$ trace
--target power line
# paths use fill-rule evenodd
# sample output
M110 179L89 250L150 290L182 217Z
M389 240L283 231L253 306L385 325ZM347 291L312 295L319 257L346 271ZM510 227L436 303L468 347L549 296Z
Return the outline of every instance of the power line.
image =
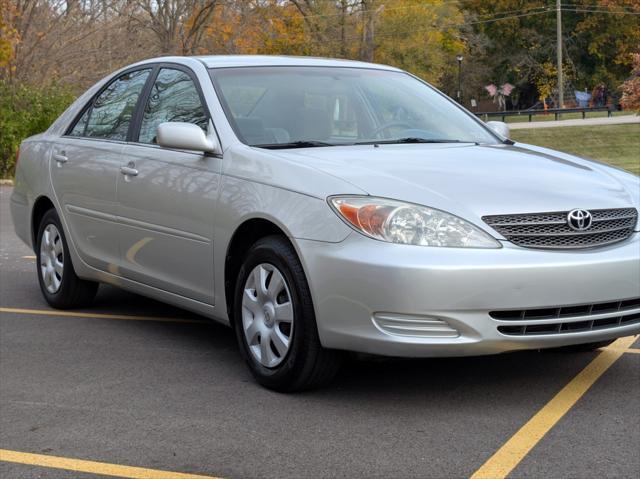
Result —
M396 7L384 8L384 11L392 11L407 10L431 8L436 8L453 4L459 4L461 0L446 0L436 4L423 3L418 5L408 5ZM337 17L342 16L344 13L318 14L306 14L300 13L306 18L314 18ZM373 9L353 9L350 14L370 13L376 13L380 7Z
M376 38L384 37L382 38L398 36L408 33L420 33L435 30L443 30L458 27L492 23L499 21L526 17L555 12L555 10L544 9L546 10L513 15L503 16L498 18L494 18L460 23L446 23L438 25L432 24L430 27L417 29L388 32L376 33ZM345 36L345 40L356 40L360 38L360 35L356 34ZM329 43L334 43L342 41L341 39L328 40ZM327 40L322 40L326 42Z
M599 13L603 14L622 15L640 15L640 12L622 11L600 10L578 9L574 9L562 8L562 10L567 12L582 13Z
M576 4L562 3L563 8L568 8L572 9L571 11L587 12L602 13L619 14L623 14L640 15L640 9L633 9L631 10L623 8L621 9L617 9L607 8L601 5L586 5Z
M432 30L435 28L442 29L446 29L450 28L492 23L504 20L507 20L532 16L555 12L552 10L540 11L527 13L516 15L503 16L498 18L494 18L490 19L473 21L461 23L452 23L435 26L435 25L430 28L407 30L407 31L383 33L377 34L376 37L383 37L406 33L423 32Z
M452 23L435 26L435 25L429 28L417 29L383 33L377 33L375 38L382 37L386 37L400 35L407 33L424 32L432 30L436 28L441 30L451 28L493 23L504 20L508 20L533 16L549 13L555 13L556 10L547 6L542 7L535 7L528 10L524 10L526 13L502 16L495 18L465 22L463 23ZM508 12L497 12L492 15L502 15ZM570 10L563 8L560 10L567 12L574 12L574 10ZM630 12L623 12L627 14L639 15L640 13ZM356 35L357 36L352 36L348 39L355 39L360 37ZM587 11L590 13L601 13L596 11ZM537 11L533 11L529 12L529 10L539 10ZM604 13L611 13L609 10Z
M382 12L401 11L419 9L433 9L454 4L462 4L461 0L447 0L439 3L423 3L416 5L409 5L394 7L384 7ZM535 10L544 10L555 11L552 7L543 5L543 6L532 7L523 9L518 9L507 11L502 11L490 13L477 14L478 17L483 17L500 15L505 14L515 14L524 13ZM343 13L317 14L309 14L299 13L305 18L321 18L338 17L343 15ZM364 13L375 13L379 11L380 7L373 9L354 9L348 14L352 15Z
M502 17L485 20L467 22L462 24L452 25L453 26L465 26L478 24L491 23L498 21L531 16L548 13L554 12L554 10L547 8L549 7L544 7L544 10L538 11L536 12L526 13L515 15L504 16Z
M543 9L543 10L513 15L504 16L483 20L472 21L463 23L454 23L444 24L437 27L433 26L429 28L408 30L396 32L380 33L376 34L376 37L386 37L405 34L405 33L424 32L437 28L441 30L450 28L492 23L504 20L534 16L547 13L555 13L556 10L546 6L544 7L536 7L529 10L539 9ZM640 13L630 12L624 12L629 14L638 15ZM572 12L572 10L568 10L563 8L560 10L565 11ZM493 15L500 15L504 12L498 12ZM351 38L359 38L357 35ZM600 12L592 12L596 14Z
M448 23L436 25L426 28L389 32L376 33L376 38L383 37L391 37L398 36L409 33L418 33L430 31L435 29L440 30L468 26L494 23L499 21L530 17L550 13L556 13L556 9L548 5L508 11L503 11L477 15L480 17L491 17L482 19L469 21L461 23ZM590 13L619 14L640 15L640 12L601 10L597 10L585 8L577 8L577 5L561 4L561 11L573 13ZM435 7L451 4L460 3L459 0L445 1L437 5L431 4L425 4L391 8L384 11L401 10L407 10L416 8ZM305 17L330 17L342 14L313 14ZM359 34L345 36L345 40L349 40L360 39ZM342 41L338 39L333 40L329 40L329 43ZM372 11L374 10L359 10L358 13Z
M623 4L625 3L614 5L609 6L600 4L591 4L589 5L578 2L577 4L575 1L571 4L571 0L569 0L565 3L564 1L561 2L563 6L568 6L582 8L596 8L603 9L620 8L624 9L628 7L632 10L638 10L639 6L637 5Z
M541 13L547 11L552 11L552 7L548 6L539 6L537 7L533 7L526 9L520 9L508 11L500 11L492 13L480 14L476 15L479 17L494 17L500 15L517 14L530 12L538 9Z
M640 12L625 10L603 10L603 7L599 5L587 5L570 4L562 3L562 10L572 12L622 14L640 15ZM538 10L542 13L547 12L555 12L555 7L548 5L529 8L495 12L491 13L477 14L478 17L494 17L499 15L516 14L512 18L517 18L519 15ZM385 7L383 12L412 10L417 9L432 9L454 4L460 4L462 0L450 0L435 4L424 3L417 5L409 5L389 8ZM300 14L305 18L325 18L342 16L344 13L318 14ZM349 14L375 13L379 9L355 9ZM463 25L469 24L482 23L479 21L474 22L469 22Z

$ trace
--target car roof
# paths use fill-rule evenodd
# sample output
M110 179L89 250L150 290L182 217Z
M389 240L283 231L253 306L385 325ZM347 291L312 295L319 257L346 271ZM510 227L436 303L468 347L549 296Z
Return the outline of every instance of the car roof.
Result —
M222 68L239 67L262 66L301 66L342 67L361 68L398 71L398 69L390 66L351 60L298 56L256 55L207 55L205 56L162 57L145 60L139 63L146 63L164 61L180 62L180 60L195 59L201 62L208 68Z

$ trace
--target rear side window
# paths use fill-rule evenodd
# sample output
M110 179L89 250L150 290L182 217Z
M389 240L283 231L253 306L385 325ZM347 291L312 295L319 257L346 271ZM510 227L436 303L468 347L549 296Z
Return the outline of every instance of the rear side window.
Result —
M152 88L144 111L140 130L139 141L143 143L156 143L156 130L159 124L165 122L186 122L195 124L206 131L208 119L196 86L188 74L180 70L167 68L163 68L159 72Z
M152 69L146 69L126 73L114 81L98 96L94 100L89 108L76 123L70 133L71 135L122 141L126 140L129 127L132 120L137 102L147 79Z

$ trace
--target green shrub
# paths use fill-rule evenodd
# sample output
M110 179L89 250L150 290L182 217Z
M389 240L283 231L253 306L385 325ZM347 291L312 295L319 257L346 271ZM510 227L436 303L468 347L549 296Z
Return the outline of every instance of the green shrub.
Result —
M45 131L49 126L73 100L74 96L68 89L55 85L43 88L24 85L12 85L0 80L0 178L5 178L13 176L14 172L16 153L21 141L30 136Z

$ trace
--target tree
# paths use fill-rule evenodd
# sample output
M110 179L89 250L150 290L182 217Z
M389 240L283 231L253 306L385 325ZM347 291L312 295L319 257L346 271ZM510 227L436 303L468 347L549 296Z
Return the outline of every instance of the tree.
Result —
M634 67L631 77L624 82L621 88L622 93L621 103L624 109L634 110L640 114L640 53L632 54Z
M594 5L593 0L580 0L585 11L565 14L575 19L575 28L571 27L567 40L569 53L572 57L576 70L576 85L580 88L592 88L595 84L602 83L614 88L618 87L627 76L632 68L634 54L640 45L640 16L626 13L631 12L640 13L640 0L596 0ZM612 13L589 13L589 10L608 11Z
M73 85L74 90L81 91L98 79L122 65L157 53L156 49L152 48L148 31L137 28L130 18L140 14L133 9L129 0L94 0L90 1L46 0L8 0L14 9L13 23L19 42L15 43L9 68L4 70L3 79L13 83L35 85L47 85L55 82Z
M297 9L292 4L274 0L263 0L254 2L227 3L217 8L212 20L204 32L201 50L211 53L238 54L274 54L305 55L314 54L312 43L302 17Z
M485 48L481 51L472 51L471 56L480 58L488 66L489 74L485 81L503 83L508 82L515 85L519 92L521 100L528 104L534 104L542 94L536 88L537 80L543 72L543 64L554 60L556 52L555 18L547 0L496 0L490 3L482 0L467 0L462 3L466 13L466 20L478 35L486 37Z
M546 99L551 97L554 91L557 87L557 69L554 63L548 61L541 64L534 75L534 79L535 85L539 93L538 99L543 102L546 111L547 105Z
M202 40L204 32L214 15L214 11L218 0L136 0L136 5L147 15L134 17L137 22L151 29L157 38L159 50L163 54L179 54L186 55L194 53Z
M0 0L0 68L4 69L8 68L14 57L14 50L19 38L18 33L13 24L13 20L15 16L15 8L10 0Z
M461 35L460 25L464 23L464 16L455 3L443 0L433 0L427 3L420 0L393 0L384 2L384 7L376 17L375 47L373 59L377 62L390 64L407 70L439 86L445 74L457 72L456 55L466 51L467 46Z
M467 19L477 33L487 38L485 52L478 52L489 67L491 80L508 81L516 85L525 103L532 104L541 94L536 85L545 71L545 63L555 63L556 51L556 29L555 6L544 0L496 0L489 2L482 0L464 0L461 5L467 14ZM640 29L638 25L638 16L630 13L640 13L640 0L575 0L569 4L563 2L564 66L566 86L572 86L578 89L591 88L600 82L613 87L620 85L631 69L631 53L640 43Z

